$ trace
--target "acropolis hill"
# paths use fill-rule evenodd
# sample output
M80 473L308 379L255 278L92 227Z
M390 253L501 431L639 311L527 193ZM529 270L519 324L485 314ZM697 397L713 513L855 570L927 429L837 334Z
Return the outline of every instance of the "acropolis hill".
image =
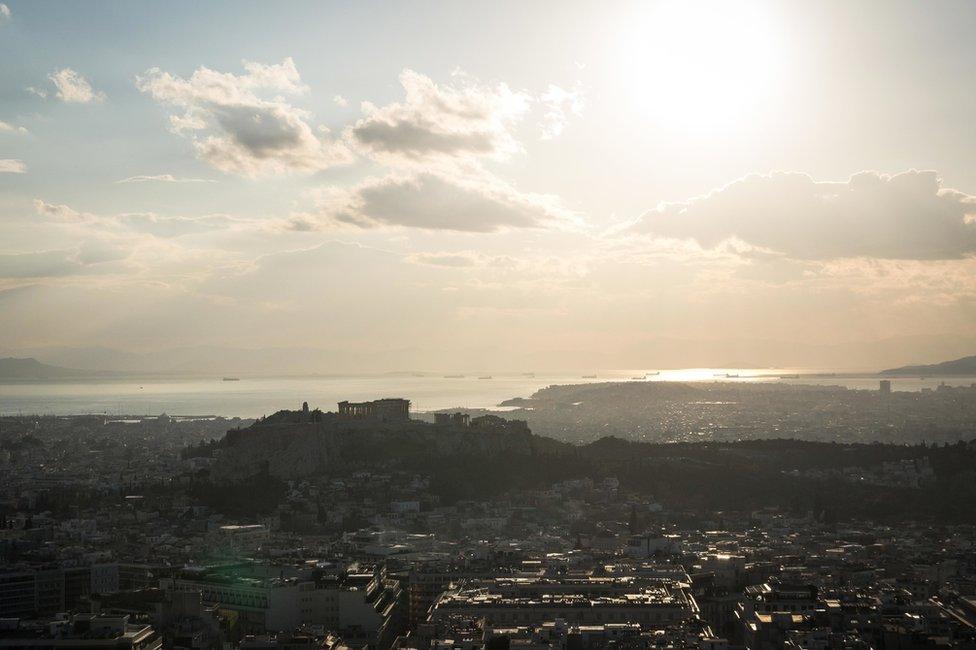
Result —
M485 458L506 454L522 456L567 453L572 447L557 441L533 435L523 420L507 420L492 414L471 418L463 414L437 414L435 424L410 418L408 399L384 399L362 403L341 402L337 412L310 411L306 403L300 411L283 410L255 422L247 428L228 431L220 445L219 459L213 468L213 480L231 482L264 473L279 479L291 479L364 467L372 468L432 462L438 457L479 456Z

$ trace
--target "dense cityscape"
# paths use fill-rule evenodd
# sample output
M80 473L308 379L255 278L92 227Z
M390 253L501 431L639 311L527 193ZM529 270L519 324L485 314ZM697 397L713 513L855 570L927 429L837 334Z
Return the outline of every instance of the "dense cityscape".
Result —
M953 400L973 389L943 389L928 395L855 395L847 401L904 400L918 414L916 440L906 445L902 428L890 441L866 440L864 420L827 442L776 439L775 426L761 441L713 435L697 442L648 443L608 436L584 445L537 436L523 420L458 412L412 414L405 398L339 404L335 411L285 410L255 421L219 418L7 416L0 424L0 647L250 648L463 649L534 648L915 648L976 645L976 420L960 405L956 442L924 443L926 399ZM795 407L796 394L822 396L823 390L801 390L756 415L750 430ZM749 395L752 389L713 386L702 390ZM621 384L586 387L612 393ZM641 416L617 410L621 421ZM661 386L671 393L697 388ZM734 426L712 418L721 431Z
M566 441L588 442L607 435L652 442L692 442L702 440L740 440L762 438L792 438L830 442L894 442L912 444L920 441L949 442L971 438L976 420L976 384L954 387L936 381L919 391L891 391L891 381L881 379L876 390L854 390L834 385L801 385L784 382L773 383L724 381L685 383L639 381L553 386L540 390L528 399L517 398L502 402L509 410L494 413L526 419L534 432Z

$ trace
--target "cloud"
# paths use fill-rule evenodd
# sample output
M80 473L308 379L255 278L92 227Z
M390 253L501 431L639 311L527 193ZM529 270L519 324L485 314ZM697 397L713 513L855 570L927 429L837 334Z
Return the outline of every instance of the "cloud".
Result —
M806 174L787 172L747 176L706 195L679 203L664 203L640 216L627 230L656 236L692 239L705 248L712 248L729 239L739 239L752 246L798 259L817 260L859 257L928 260L961 258L976 253L976 197L944 187L936 172L913 170L890 176L872 172L858 173L845 182L817 182Z
M170 238L199 233L227 229L247 223L230 215L216 214L197 217L165 216L149 213L126 213L115 217L119 223L136 232L144 233L163 238Z
M472 157L485 156L502 158L520 149L511 132L512 125L521 119L529 107L531 98L523 92L512 91L506 84L480 85L463 78L453 85L439 86L428 77L407 68L398 77L406 95L403 100L380 107L365 101L362 106L365 116L349 128L349 136L364 152L387 162L411 162L447 157Z
M131 253L131 248L112 241L108 241L104 240L87 240L81 244L72 259L83 265L88 266L107 263L127 259Z
M0 278L7 279L17 278L15 279L50 277L58 277L76 273L81 266L77 261L72 259L72 251L66 251L56 250L26 253L0 254Z
M0 121L0 132L14 132L22 134L26 134L30 131L23 127L17 127L1 120Z
M575 222L576 217L553 196L521 193L511 186L491 176L483 175L472 178L456 178L428 172L411 175L393 175L378 179L370 179L350 189L333 188L320 193L317 213L295 215L287 227L293 230L309 230L340 225L362 228L397 227L483 233L515 228L534 228Z
M159 215L151 212L124 213L111 216L97 215L76 210L64 204L52 204L39 199L34 199L34 206L37 213L51 221L59 223L83 225L105 232L113 233L117 235L149 235L153 237L167 239L205 232L235 228L243 228L252 222L228 215L214 214L192 217Z
M420 292L403 274L404 266L398 256L390 252L354 243L331 240L310 248L270 252L259 256L246 265L222 270L205 279L200 291L263 312L270 306L276 313L285 310L297 314L304 313L327 330L338 327L358 331L383 328L379 322L372 320L400 304L405 314L409 305L418 299ZM309 308L308 296L312 293L323 298L328 305L328 309ZM369 291L379 299L365 303L362 299L364 291ZM334 313L345 313L349 318L335 318ZM275 318L286 327L293 326L280 321L280 315ZM359 269L354 273L348 273L349 268Z
M480 258L477 253L466 252L456 253L441 252L439 253L416 253L408 256L406 259L412 263L429 266L453 268L473 268L479 266L481 262Z
M0 3L0 26L10 20L11 16L11 11L8 6L4 3Z
M523 269L528 266L525 260L520 261L513 257L505 255L489 255L474 251L460 251L458 252L419 252L407 256L406 260L411 263L426 266L454 269L483 269L488 268L496 270L508 270Z
M311 114L286 102L285 95L298 95L307 91L291 57L270 65L244 61L245 74L222 73L201 66L187 80L154 67L136 78L136 86L159 103L177 108L181 111L170 116L171 131L191 139L199 157L222 171L248 176L314 171L349 162L351 156L345 145L319 140L308 122Z
M64 277L95 272L92 266L125 259L129 252L118 248L108 246L102 242L86 241L76 248L72 249L0 254L0 279L6 280L15 279L35 279Z
M116 183L122 184L127 183L160 182L171 183L212 183L217 181L206 179L176 177L170 174L161 174L157 175L139 175L133 176L116 181Z
M36 213L53 221L68 223L74 223L93 222L98 220L99 218L89 213L80 212L64 204L54 204L46 202L40 199L35 199L33 203Z
M104 93L98 92L93 89L89 81L71 68L64 68L48 75L48 79L54 84L57 90L55 96L62 101L69 103L88 103L101 101L105 99Z
M92 276L91 281L103 287L164 285L178 291L191 290L195 282L215 270L240 261L240 251L208 245L210 233L257 233L260 229L253 222L229 215L215 214L192 217L158 215L153 213L95 214L81 211L66 205L35 199L34 205L46 235L54 240L79 242L69 259L87 267L98 264L97 272L86 270L64 274ZM180 238L203 234L207 236L189 242ZM0 288L11 285L0 281Z
M41 89L34 86L28 86L24 89L29 93L35 95L43 99L47 98L48 94L46 90Z
M571 116L581 117L585 102L582 89L578 83L572 90L566 90L556 85L550 84L546 92L539 97L545 109L542 126L542 139L552 139L560 135L567 125Z
M333 97L333 102L340 107L344 107L348 106L348 100L340 94L335 94Z
M15 159L0 159L0 173L15 173L20 174L25 173L27 169L26 165L22 161Z

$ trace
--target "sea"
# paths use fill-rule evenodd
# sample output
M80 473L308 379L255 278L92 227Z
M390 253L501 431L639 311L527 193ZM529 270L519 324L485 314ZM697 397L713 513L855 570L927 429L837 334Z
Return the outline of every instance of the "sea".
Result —
M43 382L28 381L0 383L0 415L68 415L91 414L150 416L165 413L172 416L216 416L254 418L284 409L298 409L305 400L313 408L334 411L339 400L360 401L389 397L404 397L412 400L412 409L421 412L458 407L472 409L498 409L501 402L514 397L528 397L538 390L550 385L616 381L754 382L812 385L835 385L852 389L877 390L882 376L865 372L791 369L691 368L670 370L628 370L551 374L457 375L419 374L393 374L350 376L202 378L137 378ZM893 391L917 391L935 388L942 383L951 386L976 385L976 377L890 377Z

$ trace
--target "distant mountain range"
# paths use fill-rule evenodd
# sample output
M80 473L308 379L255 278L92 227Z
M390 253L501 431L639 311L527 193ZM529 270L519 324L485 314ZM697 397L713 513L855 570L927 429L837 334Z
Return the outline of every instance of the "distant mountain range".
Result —
M903 376L976 376L976 355L939 363L926 365L914 365L882 370L881 375Z
M118 373L67 368L42 363L33 358L9 358L0 358L0 380L16 380L25 381L40 380L45 381L63 379L72 379L116 376Z

